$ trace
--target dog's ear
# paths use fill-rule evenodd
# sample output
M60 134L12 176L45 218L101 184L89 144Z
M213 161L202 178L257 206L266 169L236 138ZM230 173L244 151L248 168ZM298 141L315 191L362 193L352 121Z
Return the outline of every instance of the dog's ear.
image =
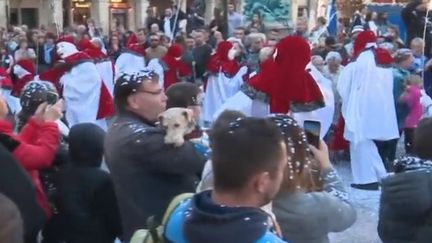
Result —
M182 113L185 118L189 123L192 122L193 122L193 111L189 109L185 109Z

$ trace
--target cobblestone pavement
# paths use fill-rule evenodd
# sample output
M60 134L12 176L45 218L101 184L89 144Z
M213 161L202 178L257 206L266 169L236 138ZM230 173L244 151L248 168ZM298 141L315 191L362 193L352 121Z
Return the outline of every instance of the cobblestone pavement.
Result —
M349 191L351 200L355 206L357 211L357 220L354 225L345 231L338 233L334 233L330 234L330 243L381 243L377 231L378 213L379 205L380 191L367 191L354 189L350 187L352 179L349 162L345 161L335 165L342 179Z

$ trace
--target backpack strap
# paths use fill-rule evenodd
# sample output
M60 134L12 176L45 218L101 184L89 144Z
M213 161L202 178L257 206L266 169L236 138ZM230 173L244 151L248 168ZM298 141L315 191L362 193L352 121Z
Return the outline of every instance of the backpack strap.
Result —
M162 222L162 226L165 226L167 223L172 214L179 205L184 201L190 199L194 196L194 193L184 193L176 196L170 203L166 211L165 212Z

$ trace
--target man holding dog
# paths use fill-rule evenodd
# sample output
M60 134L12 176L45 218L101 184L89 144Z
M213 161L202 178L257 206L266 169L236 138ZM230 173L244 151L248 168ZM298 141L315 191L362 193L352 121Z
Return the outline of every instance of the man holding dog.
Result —
M163 214L172 198L179 194L186 192L194 192L201 172L204 166L205 158L197 152L193 144L187 141L181 147L175 147L164 143L165 132L160 128L156 126L158 115L166 109L167 97L159 83L158 76L152 71L145 70L129 75L124 75L118 79L114 88L114 99L117 111L117 115L107 133L105 144L105 157L112 176L119 205L124 234L124 239L127 243L136 229L147 228L147 218L155 216L156 223L160 223Z

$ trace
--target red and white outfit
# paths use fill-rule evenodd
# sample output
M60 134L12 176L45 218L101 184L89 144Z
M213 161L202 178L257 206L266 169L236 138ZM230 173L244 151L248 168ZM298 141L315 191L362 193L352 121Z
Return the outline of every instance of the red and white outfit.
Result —
M145 56L145 45L138 43L137 39L135 35L131 35L127 43L125 50L120 54L115 63L115 81L123 74L128 74L136 72L145 69L146 65Z
M355 61L348 64L341 73L338 82L337 88L342 100L342 114L345 120L345 127L344 136L350 143L351 165L354 184L363 184L376 183L387 174L377 148L373 140L391 140L399 137L393 94L393 76L391 67L392 57L388 51L376 47L376 37L374 33L370 31L364 31L359 34L354 44L354 53Z
M107 89L111 97L113 97L114 83L115 67L109 56L103 53L103 51L94 45L87 39L83 39L79 42L78 49L84 52L92 58L96 65L96 67L102 79L106 89Z
M320 88L317 83L306 69L306 65L310 62L310 49L308 43L302 38L289 36L283 39L278 43L273 54L273 58L268 59L261 64L259 72L248 80L238 93L229 99L215 114L215 119L224 109L231 109L240 111L249 116L260 117L265 117L272 113L288 113L293 105L296 112L315 110L324 106L323 97Z
M61 84L62 90L62 95L65 101L66 119L70 127L76 124L87 122L98 124L102 129L107 129L106 119L114 114L114 106L112 98L104 84L100 75L91 57L85 53L77 50L72 37L66 36L59 39L56 45L58 53L64 64L39 75L40 80L50 81L56 84Z
M147 68L154 70L159 76L159 81L162 88L163 86L165 90L169 88L172 84L179 82L183 79L191 75L192 71L190 67L185 63L181 59L183 54L183 50L180 45L174 44L168 48L167 53L160 59L152 59L148 64Z
M28 82L32 81L36 73L36 69L34 64L32 60L28 59L22 59L16 63L13 68L14 73L17 78L14 85L13 84L12 94L15 96L19 97L20 94L22 89Z
M12 95L13 83L10 76L5 68L0 68L0 79L2 95L4 98L8 106L11 113L13 114L17 114L21 109L20 99Z
M214 115L228 99L236 94L240 89L244 82L244 78L247 74L248 70L246 66L242 66L239 62L235 60L236 50L233 44L227 41L220 42L217 47L216 53L212 55L207 66L207 72L210 73L206 83L204 103L204 112L203 114L205 122L213 122Z

